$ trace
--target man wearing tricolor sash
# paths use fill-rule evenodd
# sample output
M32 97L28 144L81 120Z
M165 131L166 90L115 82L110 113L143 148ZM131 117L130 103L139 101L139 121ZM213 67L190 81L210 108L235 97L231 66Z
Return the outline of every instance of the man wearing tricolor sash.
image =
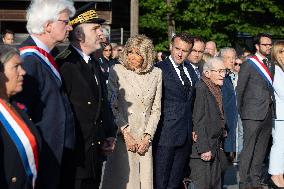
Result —
M69 158L71 158L68 152L74 148L75 140L75 132L73 116L69 102L63 86L57 63L54 60L50 53L56 44L63 42L67 37L72 28L69 24L69 18L74 15L75 9L72 1L66 0L38 0L32 1L27 11L27 29L30 35L21 45L19 49L20 51L24 69L26 70L26 74L24 78L24 90L17 95L16 99L26 106L27 112L42 135L43 140L42 157L39 166L39 172L38 176L39 182L39 188L44 189L51 189L64 188L65 168L68 167Z
M270 137L272 128L272 120L275 116L275 103L272 84L273 79L274 67L269 61L268 57L270 54L272 43L271 36L267 34L260 34L255 37L255 43L256 51L255 55L249 58L246 62L242 64L240 72L239 72L237 88L237 102L238 108L243 125L244 133L244 140L243 149L240 155L240 189L249 188L261 188L261 181L262 167Z

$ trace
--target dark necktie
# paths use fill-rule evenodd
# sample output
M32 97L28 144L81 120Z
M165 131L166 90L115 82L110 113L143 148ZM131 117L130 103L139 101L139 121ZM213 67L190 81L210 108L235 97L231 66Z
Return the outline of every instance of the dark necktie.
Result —
M270 63L267 59L263 59L263 63L265 64L271 74L271 67Z
M181 63L178 67L179 71L180 69L180 74L181 78L184 83L184 86L186 90L191 84L190 83L190 81L188 77L187 77L184 71L183 66Z

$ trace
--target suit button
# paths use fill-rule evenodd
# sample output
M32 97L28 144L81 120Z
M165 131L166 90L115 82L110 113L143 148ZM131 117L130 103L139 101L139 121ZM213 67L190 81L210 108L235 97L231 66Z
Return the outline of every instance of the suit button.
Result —
M92 141L91 146L94 146L96 144L93 142Z
M11 181L14 183L17 182L17 178L16 177L12 177Z
M99 141L96 143L100 145L102 143Z
M91 102L90 101L87 102L90 106Z

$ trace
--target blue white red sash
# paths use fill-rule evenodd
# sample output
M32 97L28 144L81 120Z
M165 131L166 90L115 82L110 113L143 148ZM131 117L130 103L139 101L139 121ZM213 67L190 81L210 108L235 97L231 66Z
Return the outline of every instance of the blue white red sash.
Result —
M249 63L254 66L259 74L272 86L272 76L267 67L264 63L257 58L257 56L253 56L251 57L246 61Z
M20 50L20 54L23 58L30 55L34 55L38 57L39 58L41 63L61 82L61 77L60 75L58 66L53 57L48 53L44 50L36 46L26 46L19 49Z
M4 128L15 145L23 164L26 173L29 180L33 187L34 189L35 185L35 182L37 177L38 169L38 149L36 140L34 136L31 132L30 130L25 123L12 108L8 106L4 100L0 99L0 120Z

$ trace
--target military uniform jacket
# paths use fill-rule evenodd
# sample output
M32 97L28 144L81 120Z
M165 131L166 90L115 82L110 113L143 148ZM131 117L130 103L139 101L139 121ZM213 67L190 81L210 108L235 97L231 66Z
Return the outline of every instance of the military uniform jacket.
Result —
M75 153L76 175L77 178L88 178L93 177L95 173L93 172L96 160L99 155L99 147L102 140L106 137L115 137L115 130L112 113L107 101L106 88L104 80L103 80L101 71L98 64L94 62L87 64L79 53L71 45L58 56L56 60L59 64L63 82L66 88L67 93L73 109L75 119L76 139Z

